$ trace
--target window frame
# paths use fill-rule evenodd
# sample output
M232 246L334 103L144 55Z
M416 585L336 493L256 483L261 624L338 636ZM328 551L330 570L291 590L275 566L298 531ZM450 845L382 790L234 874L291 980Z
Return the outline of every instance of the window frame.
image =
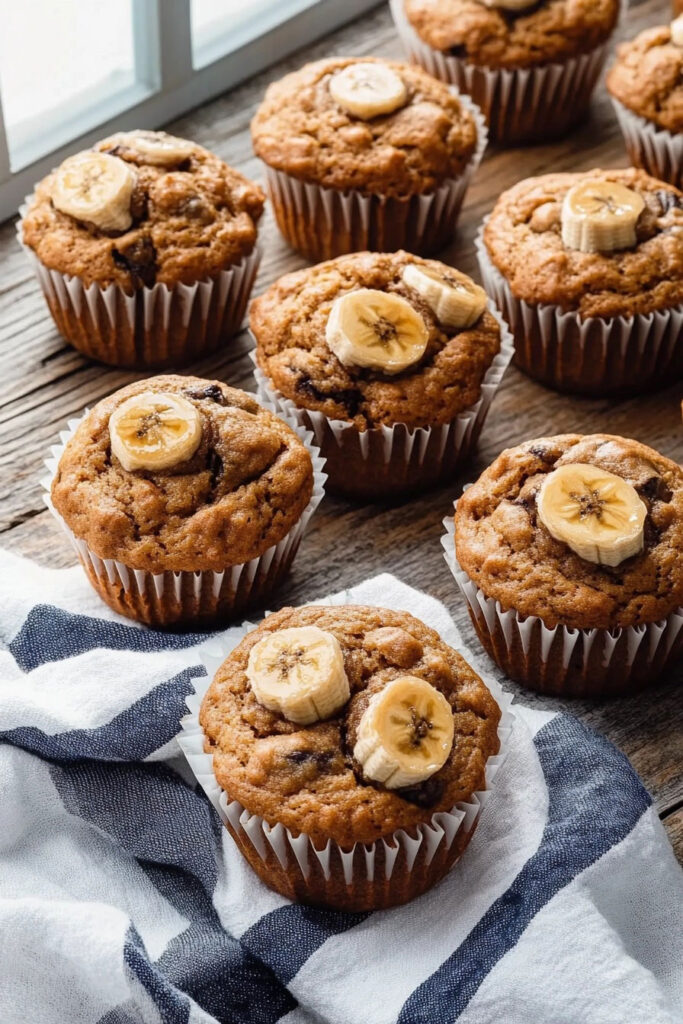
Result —
M54 129L49 150L38 155L29 141L19 149L18 169L12 171L0 95L0 222L14 216L23 200L37 182L69 155L87 147L111 132L141 127L157 128L252 77L283 58L377 6L378 0L311 0L301 10L301 0L279 0L280 18L262 33L254 23L255 34L222 55L194 68L191 25L191 0L132 0L135 82L102 102L82 109Z

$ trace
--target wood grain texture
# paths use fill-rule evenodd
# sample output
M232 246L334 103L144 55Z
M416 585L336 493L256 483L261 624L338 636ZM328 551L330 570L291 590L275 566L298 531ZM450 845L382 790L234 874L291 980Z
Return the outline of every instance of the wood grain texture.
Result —
M278 604L306 602L380 572L388 572L444 601L470 645L477 641L440 550L441 522L466 481L475 477L502 449L533 436L570 431L602 431L636 437L681 463L683 456L679 383L650 396L620 402L572 398L549 391L511 368L494 402L476 460L453 484L404 505L353 505L327 497L308 533L289 580L278 595ZM75 564L73 555L43 505L40 486L43 458L66 420L115 389L142 375L91 364L63 342L53 325L27 261L14 239L14 224L0 226L0 461L0 544L52 568ZM519 699L538 707L568 710L615 742L629 757L654 796L679 856L683 860L683 771L683 737L679 671L647 694L609 703L567 702L536 697L505 681ZM169 126L169 131L195 139L256 180L263 181L262 169L251 152L248 122L268 83L307 60L331 54L377 54L396 58L402 55L387 8L383 7ZM457 237L442 258L478 277L472 241L480 222L502 190L520 178L554 169L626 166L627 159L611 106L602 87L593 104L590 120L567 140L551 145L508 151L490 150L468 194ZM248 335L243 331L223 353L193 366L191 371L253 390ZM305 265L281 240L268 210L261 235L263 259L255 291L259 293L282 273ZM667 0L646 0L631 7L622 36L669 19Z

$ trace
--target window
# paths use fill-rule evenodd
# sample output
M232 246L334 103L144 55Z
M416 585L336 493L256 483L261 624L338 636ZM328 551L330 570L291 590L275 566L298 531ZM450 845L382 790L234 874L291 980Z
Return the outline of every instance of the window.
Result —
M34 183L68 155L113 131L139 127L156 128L216 95L376 5L377 0L227 0L109 0L108 4L69 0L0 0L0 221L13 215Z

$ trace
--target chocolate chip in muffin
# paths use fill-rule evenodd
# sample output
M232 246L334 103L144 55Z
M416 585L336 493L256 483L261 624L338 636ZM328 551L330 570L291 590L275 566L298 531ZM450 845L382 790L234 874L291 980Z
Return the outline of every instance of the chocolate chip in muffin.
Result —
M397 795L409 802L423 808L429 808L436 805L441 798L444 788L444 783L440 778L434 776L417 785L396 790Z
M332 389L323 391L316 386L308 375L302 375L297 379L296 389L303 394L320 401L333 401L346 409L351 419L358 413L362 395L355 389Z
M201 388L188 388L184 391L187 397L197 400L209 400L223 406L227 404L223 391L219 385L211 383Z
M157 265L156 260L156 251L150 236L143 235L125 249L112 248L112 257L115 264L119 267L128 271L132 282L136 287L143 285L151 288L156 282Z

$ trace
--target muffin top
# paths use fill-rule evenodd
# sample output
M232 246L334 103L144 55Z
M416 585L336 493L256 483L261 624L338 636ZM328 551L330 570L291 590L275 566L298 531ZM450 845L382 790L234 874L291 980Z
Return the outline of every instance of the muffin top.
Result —
M678 45L673 41L671 26L660 26L643 31L634 40L621 44L617 50L617 59L607 76L607 89L626 107L660 127L674 134L683 132L683 45ZM683 36L683 22L680 30Z
M578 312L583 317L629 316L669 308L683 302L683 192L634 168L573 173L553 173L521 181L500 196L486 225L484 239L489 256L517 298L533 304L543 303ZM590 222L596 245L604 247L599 251L583 251L575 247L582 239L565 241L567 228L580 230ZM566 213L569 192L570 198L580 192L594 204L587 218L581 203ZM621 228L631 226L633 236L624 241ZM619 223L610 224L615 206ZM620 243L622 248L606 248Z
M201 705L200 721L206 735L205 750L213 755L215 778L228 795L271 824L279 822L296 834L307 833L319 849L331 838L345 848L356 842L370 843L400 828L412 828L485 787L485 761L499 750L497 730L501 712L486 686L460 655L443 642L437 633L409 614L372 607L313 607L287 608L267 617L259 627L246 636L219 668ZM315 626L336 647L344 688L336 712L304 726L265 706L254 694L254 648L259 642L283 630L295 630ZM403 714L396 682L407 678L430 684L444 708L417 725L416 745L432 726L450 728L453 742L444 745L440 768L423 781L393 789L390 777L385 784L368 777L370 760L358 761L362 719L373 697L383 692ZM381 737L388 749L394 737L382 726ZM289 634L287 656L303 653L293 648ZM284 673L292 662L281 654Z
M405 0L405 12L409 21L420 37L432 48L463 59L472 64L494 68L523 68L557 62L591 51L607 40L616 26L619 14L619 0L543 0L539 3L533 0L523 9L515 11L477 0Z
M389 254L363 252L344 256L283 276L251 304L250 325L256 340L258 365L278 390L299 407L320 411L330 418L351 421L360 430L401 422L416 428L450 422L458 413L472 406L480 395L482 379L500 348L500 325L485 306L486 294L463 273L434 260L426 260L401 251ZM383 356L394 347L399 347L397 365L381 367ZM343 324L338 314L346 306Z
M683 604L683 471L678 465L637 441L604 434L583 436L574 434L532 440L503 452L458 501L455 519L455 547L458 563L485 595L500 602L504 610L513 609L524 615L538 615L548 627L593 628L609 629L659 621ZM591 466L621 479L627 486L591 471ZM575 465L555 476L545 493L540 489L556 470ZM641 524L640 551L631 530ZM593 561L598 547L600 558L618 562L613 565Z
M327 59L312 63L270 85L251 125L254 150L265 163L298 179L343 191L351 190L397 197L429 192L448 179L459 176L475 152L478 135L474 118L451 89L415 66L363 57Z
M154 572L220 570L258 556L282 539L300 518L313 492L313 469L309 452L290 428L246 393L219 382L188 376L165 375L133 383L101 401L83 418L62 454L51 490L52 502L74 534L101 558L115 558L132 568Z
M264 197L261 189L204 148L161 132L134 131L111 136L91 150L71 157L38 184L23 220L23 240L46 267L104 287L115 283L129 294L159 282L170 286L180 282L190 284L216 275L248 255L255 246L257 223L263 211Z

